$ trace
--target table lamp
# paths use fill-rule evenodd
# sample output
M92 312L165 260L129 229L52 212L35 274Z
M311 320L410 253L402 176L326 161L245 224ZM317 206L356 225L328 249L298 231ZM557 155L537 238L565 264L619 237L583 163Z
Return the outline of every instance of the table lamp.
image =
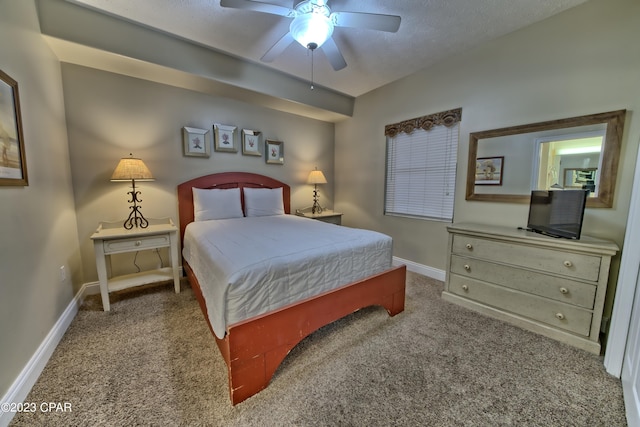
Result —
M314 196L314 202L312 208L312 214L321 213L323 210L318 201L319 197L318 198L317 184L326 184L327 181L322 171L318 170L316 166L315 170L311 171L308 177L307 182L309 184L314 184L314 190L313 192Z
M131 195L131 200L127 201L132 204L130 213L123 225L125 229L131 229L134 227L146 228L149 224L140 211L141 206L138 205L141 201L138 196L142 193L136 190L135 181L155 181L150 171L141 159L135 158L130 153L130 157L121 159L111 177L111 182L118 182L131 181L132 185L132 190L127 193Z

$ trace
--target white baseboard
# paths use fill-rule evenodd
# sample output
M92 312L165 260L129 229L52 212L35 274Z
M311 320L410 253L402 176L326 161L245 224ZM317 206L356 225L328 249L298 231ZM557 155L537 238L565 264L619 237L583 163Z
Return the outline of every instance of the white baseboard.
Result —
M39 377L50 358L78 311L86 296L100 294L99 282L93 282L85 283L76 294L63 313L42 342L36 351L7 392L0 401L0 407L6 403L18 403L24 401ZM0 427L7 427L9 423L13 418L16 413L4 412L0 411ZM182 277L182 267L180 267L180 277Z
M95 281L97 282L92 282L84 284L80 292L78 293L82 293L81 302L87 297L85 296L100 294L100 289L99 282Z
M77 293L40 345L36 351L7 392L0 401L0 405L7 403L16 403L23 402L36 382L58 344L76 315L80 306L84 299L85 295L89 295L93 288L93 284L85 284ZM6 427L13 418L16 413L8 412L2 412L0 409L0 427ZM96 290L99 292L99 285Z
M394 266L405 264L408 270L412 272L426 276L444 282L446 277L446 271L438 269L421 264L417 263L397 257L393 257L392 262Z

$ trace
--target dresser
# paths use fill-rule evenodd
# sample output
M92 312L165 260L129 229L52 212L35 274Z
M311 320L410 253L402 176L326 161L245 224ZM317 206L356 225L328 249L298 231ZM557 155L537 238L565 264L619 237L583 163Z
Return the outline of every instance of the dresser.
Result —
M444 300L452 302L596 354L600 353L599 335L608 280L611 259L619 249L615 243L582 235L581 240L574 240L550 237L520 229L469 223L449 225L449 246L445 287L442 296Z
M123 227L123 221L113 222L101 222L97 230L91 237L93 241L102 302L104 311L110 311L109 293L128 288L163 281L173 281L175 292L180 293L178 238L178 231L172 220L168 218L160 219L149 219L149 226L145 228L135 228L128 230ZM144 250L155 250L161 248L169 248L170 266L117 276L111 276L110 259L111 255L122 253L138 252Z

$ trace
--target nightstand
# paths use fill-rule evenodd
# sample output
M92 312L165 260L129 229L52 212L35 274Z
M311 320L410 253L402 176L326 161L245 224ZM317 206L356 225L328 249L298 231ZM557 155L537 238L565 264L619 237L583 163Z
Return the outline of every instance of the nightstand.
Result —
M170 218L162 219L149 219L149 226L145 228L135 228L128 230L123 227L123 221L113 222L101 222L97 230L91 237L94 243L94 247L101 294L104 311L110 311L109 293L128 288L173 279L175 292L180 293L178 242L178 229ZM156 249L164 247L169 248L171 266L147 271L111 277L110 256L114 254Z
M341 213L328 210L324 210L320 213L316 213L314 214L310 212L297 212L296 215L318 220L325 222L334 224L341 225L341 218L343 214Z

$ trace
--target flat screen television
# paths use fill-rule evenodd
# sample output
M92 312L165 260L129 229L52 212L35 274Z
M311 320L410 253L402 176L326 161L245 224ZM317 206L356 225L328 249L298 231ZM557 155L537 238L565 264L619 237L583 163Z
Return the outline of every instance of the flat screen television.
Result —
M531 194L531 200L527 228L532 231L556 237L561 237L573 239L579 239L582 227L585 206L589 190L552 190L548 191L540 190L533 190Z

